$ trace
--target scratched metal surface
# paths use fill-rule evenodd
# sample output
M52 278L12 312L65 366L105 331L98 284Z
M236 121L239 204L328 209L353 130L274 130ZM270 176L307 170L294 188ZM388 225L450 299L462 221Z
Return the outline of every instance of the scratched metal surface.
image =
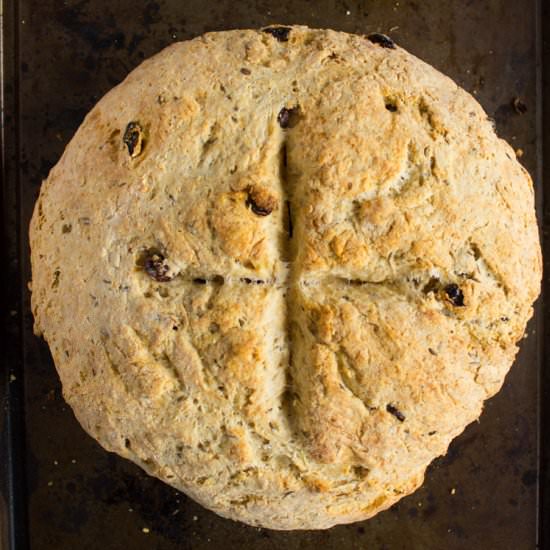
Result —
M61 397L59 383L46 345L32 334L27 292L23 298L23 356L26 477L30 547L37 550L92 549L264 549L364 548L383 550L479 549L524 550L535 548L537 507L537 396L539 311L531 323L517 360L501 392L487 404L479 423L472 425L452 445L447 456L433 462L422 488L372 520L323 532L274 532L250 527L222 519L162 483L145 475L138 467L102 450L79 426ZM499 134L523 152L522 160L539 185L537 137L535 2L511 0L330 1L250 0L237 1L165 0L138 2L127 0L22 0L16 8L15 88L17 133L16 154L22 247L21 266L23 281L30 279L25 230L41 183L87 112L98 99L144 59L174 41L190 38L206 31L280 23L298 23L362 33L380 31L389 33L398 43L457 80L465 88L474 93L496 124ZM519 115L510 104L518 96L528 109Z

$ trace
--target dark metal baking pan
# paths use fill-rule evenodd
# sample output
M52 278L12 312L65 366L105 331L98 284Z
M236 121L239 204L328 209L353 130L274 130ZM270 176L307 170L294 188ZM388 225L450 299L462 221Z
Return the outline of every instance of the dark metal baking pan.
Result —
M272 23L300 23L361 33L388 32L398 43L451 76L476 96L494 121L500 135L512 144L535 180L544 247L548 249L549 208L543 201L543 157L550 158L548 144L543 143L543 83L542 58L550 59L542 32L548 37L548 16L542 3L534 0L405 0L393 1L221 0L163 0L140 2L133 0L4 0L2 13L3 121L2 142L4 243L3 286L6 292L4 356L0 387L2 399L0 458L0 547L12 550L117 549L280 549L471 549L528 550L540 545L548 510L541 488L546 477L539 467L548 459L541 430L549 373L544 371L545 344L550 338L547 310L540 299L515 364L501 392L487 403L482 417L453 442L448 454L434 462L421 489L370 521L319 532L277 532L253 528L218 517L121 458L103 451L79 426L61 396L60 386L46 344L33 336L27 284L30 278L27 227L40 185L87 112L99 98L145 58L171 43L213 30L262 26Z

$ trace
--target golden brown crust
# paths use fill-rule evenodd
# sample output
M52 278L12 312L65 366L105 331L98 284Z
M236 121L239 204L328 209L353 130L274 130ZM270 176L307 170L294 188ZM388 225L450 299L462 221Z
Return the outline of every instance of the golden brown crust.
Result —
M31 223L34 327L49 343L67 399L85 429L107 449L119 453L224 516L276 529L324 528L370 517L420 486L426 466L481 412L483 401L499 389L515 355L540 284L541 262L531 180L507 144L498 139L479 104L450 80L400 48L388 49L355 35L292 26L286 41L259 30L214 33L173 45L141 65L94 107L44 184Z

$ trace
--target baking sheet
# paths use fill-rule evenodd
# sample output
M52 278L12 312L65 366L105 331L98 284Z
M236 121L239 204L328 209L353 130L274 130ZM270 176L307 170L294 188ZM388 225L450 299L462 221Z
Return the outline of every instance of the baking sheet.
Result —
M0 547L23 549L168 549L318 549L481 549L519 550L535 548L540 524L538 442L540 423L539 377L543 371L542 334L545 327L541 300L502 391L487 403L482 417L453 442L447 456L434 461L420 490L369 521L320 532L277 532L245 526L216 516L124 460L106 452L82 431L61 396L60 387L47 346L33 335L26 282L30 279L27 227L41 183L89 109L141 61L174 41L187 39L207 31L262 26L273 23L296 23L360 33L387 32L401 45L446 73L476 96L495 122L499 134L513 145L536 182L538 209L542 215L542 103L540 62L542 54L540 2L511 0L322 1L177 1L4 0L2 19L4 132L3 136L5 254L4 289L8 289L6 363L1 384L4 412L0 421L1 449Z

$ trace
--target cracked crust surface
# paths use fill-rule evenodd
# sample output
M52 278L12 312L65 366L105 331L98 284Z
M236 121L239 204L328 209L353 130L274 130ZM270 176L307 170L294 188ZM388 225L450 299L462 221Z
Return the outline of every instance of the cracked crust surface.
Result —
M142 64L93 108L43 185L31 224L32 302L36 331L48 341L67 399L83 427L107 449L128 458L221 515L274 529L320 528L369 518L420 486L426 468L468 424L479 417L484 401L499 389L515 355L540 285L541 263L531 181L507 144L498 138L478 103L449 79L400 48L384 47L384 41L331 31L292 27L289 32L234 31L214 33L173 45Z

